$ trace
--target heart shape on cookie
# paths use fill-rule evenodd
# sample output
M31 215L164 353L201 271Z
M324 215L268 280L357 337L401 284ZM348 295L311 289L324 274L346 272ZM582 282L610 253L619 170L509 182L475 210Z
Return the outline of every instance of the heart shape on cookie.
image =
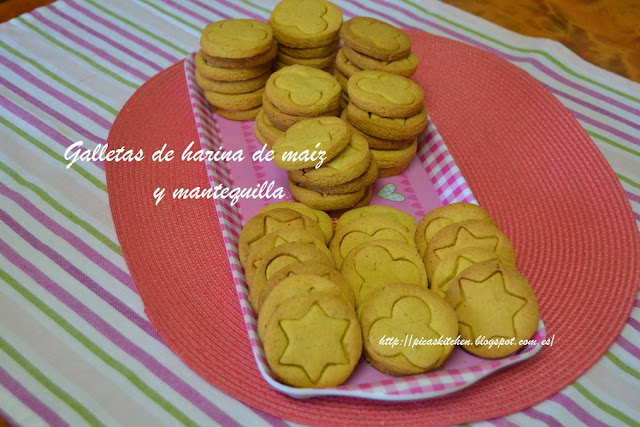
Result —
M405 196L401 194L395 192L396 188L397 188L395 184L386 184L378 191L377 195L382 198L390 201L401 202L405 200Z
M370 328L367 339L373 344L378 344L382 342L384 337L398 338L400 345L375 345L377 354L387 357L402 355L412 364L422 369L428 369L438 362L443 350L441 346L433 345L415 345L411 342L406 343L405 337L411 337L422 340L437 340L442 335L430 327L431 319L431 310L427 304L419 298L411 296L406 296L397 300L393 305L391 317L381 318L375 321Z

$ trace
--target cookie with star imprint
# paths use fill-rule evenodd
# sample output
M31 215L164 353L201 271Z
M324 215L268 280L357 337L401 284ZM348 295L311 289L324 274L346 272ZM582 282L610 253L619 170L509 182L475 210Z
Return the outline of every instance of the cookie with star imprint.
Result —
M331 219L324 211L313 209L299 202L284 201L270 204L260 210L258 213L264 213L276 209L290 209L300 213L310 218L318 224L325 237L325 243L328 245L333 235L333 225Z

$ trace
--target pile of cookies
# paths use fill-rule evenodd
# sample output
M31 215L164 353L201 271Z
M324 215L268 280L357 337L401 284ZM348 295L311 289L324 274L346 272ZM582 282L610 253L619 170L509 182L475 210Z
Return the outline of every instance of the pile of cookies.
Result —
M462 346L472 354L487 358L497 358L510 355L521 347L518 341L530 339L537 329L539 315L537 302L531 286L515 267L515 252L510 242L482 207L467 203L455 203L429 211L418 224L415 235L416 244L423 258L431 289L453 307L458 318L462 340L470 340L471 344ZM491 341L495 338L503 338L503 344L497 345ZM488 341L484 344L483 337Z
M195 58L196 82L203 90L206 99L221 116L234 120L254 120L261 105L265 85L270 75L272 63L278 52L278 44L269 25L253 19L231 19L212 23L206 26L201 35L200 43L201 47Z
M276 63L276 69L295 64L303 65L328 71L332 69L339 42L339 31L342 25L343 17L341 10L334 4L325 0L282 0L274 9L270 17L269 22L280 45Z
M340 112L339 100L341 87L330 73L311 67L299 65L291 65L273 73L267 81L262 100L262 112L258 112L254 129L257 138L265 145L272 147L276 139L285 131L295 123L312 117L333 116L338 116Z
M335 75L343 88L346 102L348 102L347 89L347 82L354 73L363 70L378 70L393 73L406 77L410 77L416 72L418 65L418 57L411 50L411 40L403 31L385 22L369 17L354 17L344 23L340 30L340 36L343 41L344 45L339 51L336 57L336 67Z
M350 124L353 131L361 134L366 139L377 162L379 178L397 175L407 169L417 150L417 138L425 129L428 116L423 105L424 91L418 84L405 77L383 71L368 70L354 73L348 83L349 104L343 112L341 117Z
M308 119L298 122L292 126L278 138L272 148L274 154L273 161L276 166L287 171L289 180L289 190L294 198L312 208L327 211L333 216L338 216L344 210L368 205L372 196L372 185L379 173L375 159L371 154L367 141L358 132L352 132L344 121L337 117L328 116Z

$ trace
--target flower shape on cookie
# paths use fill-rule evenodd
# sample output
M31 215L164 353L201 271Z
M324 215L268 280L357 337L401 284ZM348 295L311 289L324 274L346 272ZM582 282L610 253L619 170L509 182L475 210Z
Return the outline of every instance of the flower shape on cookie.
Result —
M272 74L266 84L266 95L271 103L284 113L300 116L318 116L338 108L341 91L340 85L332 75L324 71L315 68L299 65L291 65Z
M354 73L348 81L348 93L350 101L363 110L386 117L408 117L416 114L423 108L424 91L421 87L411 80L405 77L383 71L368 70Z
M383 60L396 60L404 58L409 55L411 48L411 41L407 35L399 29L385 22L369 17L355 17L346 22L341 29L340 35L346 45L351 48L366 55Z
M255 56L269 49L272 43L273 35L271 28L266 23L251 19L232 19L215 22L207 25L203 31L201 38L201 45L203 50L210 56L226 58L243 58Z
M270 17L269 21L279 42L287 46L295 48L314 48L332 43L337 37L337 33L342 23L342 11L335 5L325 0L282 0L274 9Z

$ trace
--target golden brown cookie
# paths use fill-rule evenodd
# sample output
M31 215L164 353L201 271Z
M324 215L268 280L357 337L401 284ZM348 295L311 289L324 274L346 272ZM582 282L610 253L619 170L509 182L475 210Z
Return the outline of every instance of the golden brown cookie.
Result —
M417 137L412 143L402 148L395 150L383 150L371 149L370 151L375 158L380 168L392 168L404 165L414 157L417 151Z
M376 240L392 240L402 242L414 247L412 236L399 224L395 221L387 218L379 217L364 217L350 221L345 224L340 229L336 229L334 236L330 243L329 248L334 258L336 266L340 268L343 260L349 253L352 249L361 244Z
M319 58L328 56L336 54L339 43L339 39L337 39L332 42L328 44L321 46L313 48L296 48L280 44L279 52L287 55L294 58L304 59L313 58Z
M468 267L481 262L490 261L498 261L503 262L499 255L494 252L479 248L472 247L463 248L446 256L435 270L430 284L430 288L439 295L444 298L453 280Z
M255 56L268 50L271 46L273 39L273 35L271 27L267 24L253 19L229 19L215 22L207 25L202 32L200 43L203 51L210 56L225 58L245 58Z
M369 17L354 17L345 22L340 30L340 37L343 41L345 45L356 51L378 59L390 61L405 58L410 54L411 48L411 40L403 31L385 22Z
M362 332L354 309L342 299L332 294L318 294L292 298L283 302L273 314L265 330L263 342L266 359L275 377L284 383L297 387L330 387L340 385L349 378L360 358L362 351Z
M364 133L383 139L396 139L415 138L424 131L427 121L427 116L426 109L423 107L420 112L412 116L403 118L391 118L382 116L362 110L350 102L347 108L349 122Z
M471 341L471 345L463 345L464 349L475 355L486 358L498 358L508 356L523 346L519 341L530 339L536 331L539 319L539 313L537 301L533 291L527 280L512 266L493 261L485 261L471 266L462 272L451 284L446 296L446 301L453 307L458 318L461 339Z
M408 78L384 71L367 70L353 74L348 81L348 93L350 101L362 110L385 117L403 118L412 116L423 110L424 91L420 86Z
M356 306L360 305L365 298L373 291L391 283L399 282L408 283L427 288L428 284L427 275L422 260L417 252L416 248L405 243L391 240L375 240L360 245L351 250L341 264L340 271L353 289L356 299Z
M315 220L292 209L278 208L259 213L247 221L240 234L238 244L238 255L243 267L247 267L249 259L250 248L266 235L282 228L288 228L301 229L321 239L326 237Z
M335 65L338 72L339 70L347 79L351 77L356 72L362 71L362 69L358 67L347 59L341 48L336 55Z
M378 171L378 178L382 178L394 176L399 174L405 171L409 166L411 162L411 158L405 163L394 167L388 168L379 168Z
M261 143L265 144L269 148L271 148L277 139L279 137L284 133L272 124L266 116L263 109L261 108L256 117L255 123L254 132Z
M342 95L344 99L348 102L348 95L346 95L347 98L344 97L348 90L348 78L344 76L344 74L338 70L334 73L334 76L340 85L342 89L343 93Z
M228 94L204 90L204 95L207 101L214 107L219 108L224 110L239 111L249 110L258 107L262 104L262 95L265 90L263 86L251 92L238 94Z
M312 208L322 210L333 210L351 207L360 201L365 195L365 188L352 193L340 194L332 194L320 193L301 186L290 179L288 181L289 190L294 199L307 205Z
M240 94L254 91L264 86L270 74L268 72L256 77L250 79L239 81L223 81L207 79L196 70L195 74L197 85L204 90L228 94Z
M351 136L346 123L338 117L323 117L311 118L298 122L285 131L282 136L278 138L273 146L274 155L273 161L276 166L285 170L293 170L313 167L320 171L322 166L328 167L330 161L350 147Z
M275 231L270 232L250 246L245 269L245 276L250 277L254 275L260 262L271 250L280 245L287 243L301 242L310 243L316 246L320 251L325 253L327 257L331 257L323 238L300 229L285 228L281 228ZM257 310L260 293L253 292L253 288L249 296L249 300L253 306Z
M420 374L440 367L452 352L458 333L457 317L446 301L424 287L403 283L392 283L371 293L359 309L366 358L375 368L386 374L397 376Z
M325 114L338 108L341 89L340 85L333 76L325 71L300 65L291 65L273 73L266 84L266 95L270 102L282 112L293 115L308 116L316 116Z
M226 58L209 55L203 50L201 54L203 59L209 64L215 67L228 68L243 68L258 67L271 62L277 56L278 50L278 45L277 41L273 40L269 49L264 52L251 57L241 58Z
M238 68L230 68L216 67L207 63L203 58L201 50L195 55L195 68L204 78L213 80L224 81L239 81L251 79L262 75L269 72L271 67L269 63L254 67Z
M381 60L365 55L345 46L342 49L345 56L350 63L364 70L376 70L388 72L400 75L406 77L411 77L416 71L419 64L419 59L414 53L410 53L408 57L393 61L387 61Z
M378 174L378 170L375 158L371 157L368 168L363 174L356 178L347 182L333 186L318 186L308 182L302 183L293 178L293 174L300 171L292 171L288 174L292 179L304 187L305 187L317 192L329 194L342 194L351 193L370 186L377 178Z
M289 277L293 277L297 275L309 275L318 276L329 280L338 286L350 304L355 307L355 297L352 289L342 274L334 268L328 265L316 262L304 263L306 264L298 263L291 264L281 269L268 280L263 287L259 300L259 306L262 306L264 302L274 288L283 280Z
M370 185L366 187L364 195L358 202L352 206L348 208L335 210L330 210L326 213L332 218L339 218L346 212L350 210L362 207L368 206L372 199L373 193L372 189L373 185Z
M367 141L371 149L384 150L396 150L401 149L412 143L416 139L415 137L402 139L381 139L364 133L350 123L348 119L348 113L346 109L344 109L341 114L341 118L347 123L351 132L355 132L361 134Z
M333 294L343 299L355 308L353 300L349 300L349 294L345 294L343 289L339 285L328 279L315 275L300 274L286 277L276 285L269 293L263 304L257 307L254 305L258 314L258 335L263 338L266 327L271 316L282 302L293 297L311 294L324 293Z
M284 201L270 204L263 208L258 212L259 214L268 212L275 209L290 209L300 213L308 217L318 224L325 237L325 243L328 244L333 236L333 224L330 217L324 212L320 210L313 209L299 202Z
M338 34L343 19L341 10L334 4L325 0L281 0L273 10L269 19L269 23L273 29L274 35L279 42L287 46L297 48L313 48L326 45L338 39Z
M427 247L424 258L426 269L429 277L431 280L436 269L442 260L451 254L463 248L472 247L476 247L497 253L505 262L510 264L515 265L515 253L510 241L498 228L494 223L483 221L465 221L446 226L437 232L432 238Z
M335 52L323 57L311 58L296 58L288 55L284 52L280 51L277 58L279 62L288 65L292 65L297 64L301 65L320 69L324 69L332 65L334 61L335 57Z
M261 107L259 106L254 108L246 110L226 110L215 106L215 111L221 116L231 120L242 121L250 121L255 119Z
M266 116L272 124L282 131L285 131L294 124L311 117L307 116L299 116L287 114L278 109L270 102L266 96L263 96L263 103L262 105ZM338 116L340 113L340 108L338 108L325 114L320 115L322 116Z
M371 154L366 140L360 135L354 133L349 134L348 129L345 122L336 117L327 118L322 118L325 120L329 119L336 120L342 124L345 130L349 135L349 142L339 154L334 158L324 163L319 168L309 167L304 169L290 170L289 176L293 181L304 184L308 188L310 188L308 184L319 186L330 186L342 184L355 179L366 171L370 163ZM294 137L293 142L298 143L303 139L299 137ZM320 139L315 137L312 142ZM295 127L291 127L287 133L288 133Z
M374 205L356 209L354 209L343 215L338 221L335 228L340 228L349 222L358 218L373 217L382 217L393 220L403 227L409 235L413 236L417 227L417 223L413 216L398 209L391 207L379 205Z
M435 233L444 227L454 223L472 220L492 222L488 212L483 208L474 204L463 202L458 202L434 209L427 213L419 222L415 236L415 241L420 253L423 257L428 244Z

